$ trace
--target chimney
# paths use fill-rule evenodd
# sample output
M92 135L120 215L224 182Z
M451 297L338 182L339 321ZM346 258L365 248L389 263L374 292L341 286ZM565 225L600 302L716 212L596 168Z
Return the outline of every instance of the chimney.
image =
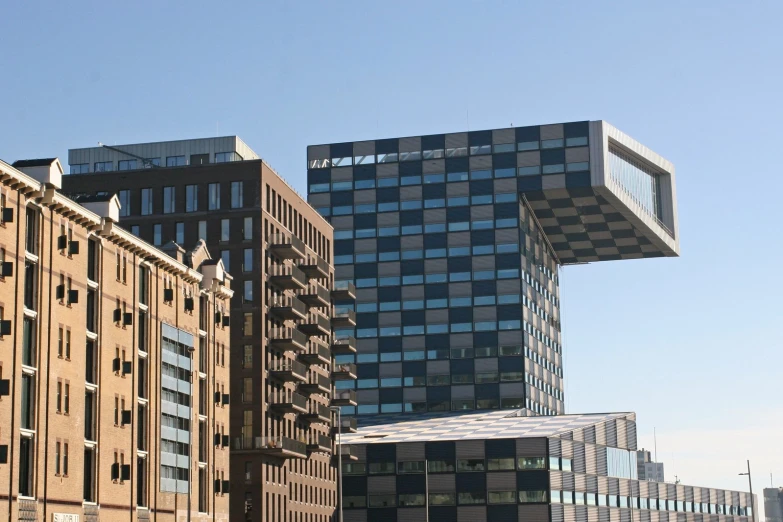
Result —
M61 189L62 183L63 168L58 158L43 158L45 159L18 160L12 164L13 167L42 183L57 190Z

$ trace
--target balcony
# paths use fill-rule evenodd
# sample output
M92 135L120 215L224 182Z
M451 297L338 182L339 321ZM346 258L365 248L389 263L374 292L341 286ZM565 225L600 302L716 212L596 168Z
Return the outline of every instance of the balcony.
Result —
M304 364L294 361L280 361L272 366L269 370L269 376L284 382L305 382L307 379L307 368Z
M310 284L299 297L303 301L311 307L328 307L330 304L330 294L328 290L319 284Z
M312 310L299 326L300 331L304 332L305 334L318 336L331 334L331 325L328 318L317 312L312 312Z
M329 424L331 421L331 411L329 407L322 405L316 404L310 413L300 415L299 418L300 420L311 423L318 423Z
M332 449L332 439L326 435L318 434L312 435L310 443L307 446L308 451L313 452L320 452L331 453Z
M269 400L270 408L282 413L307 413L307 398L295 392L280 392L272 395Z
M340 423L339 427L335 426L332 431L335 433L356 433L358 428L357 427L357 422L356 418L352 417L342 417Z
M295 266L291 265L272 265L269 270L269 282L279 288L283 289L302 290L307 287L307 280L303 272Z
M299 359L305 363L310 365L325 364L329 364L331 361L331 353L325 346L315 345L315 351L311 352L303 353L299 355Z
M332 291L332 297L336 300L355 300L356 296L356 290L355 286L352 282L348 281L335 281Z
M302 259L306 257L306 250L305 243L300 239L296 237L283 234L274 234L269 238L268 245L270 252L282 259Z
M332 342L332 352L335 354L354 354L357 352L356 345L356 339L352 336L336 336Z
M315 393L320 393L327 394L331 393L331 382L329 378L323 375L319 374L313 372L311 382L300 384L298 388L301 392L310 394Z
M332 379L336 381L339 380L353 380L357 379L356 372L356 365L352 363L348 364L341 364L334 367L332 373Z
M239 451L254 451L283 458L307 458L307 448L306 443L280 436L274 437L236 437L234 440L234 450Z
M272 301L270 305L270 312L272 313L282 320L295 320L304 319L307 314L307 306L301 301L295 297L291 296L280 296Z
M351 308L345 307L335 307L333 316L332 317L332 325L336 328L356 327L356 314Z
M285 327L274 328L270 331L269 340L270 348L282 352L290 350L300 352L307 350L307 336L295 328Z
M331 402L332 406L357 406L356 392L353 390L341 390L335 392Z
M336 449L335 458L339 456L344 460L356 461L358 458L357 452L349 445L338 445L338 448Z
M308 255L306 259L299 265L308 277L312 279L320 279L329 277L330 270L330 266L324 259L319 256L313 255Z

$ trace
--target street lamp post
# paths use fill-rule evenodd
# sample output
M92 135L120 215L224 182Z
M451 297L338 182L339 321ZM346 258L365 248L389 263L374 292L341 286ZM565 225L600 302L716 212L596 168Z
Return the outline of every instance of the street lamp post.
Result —
M337 456L338 460L337 464L338 480L338 495L337 495L339 514L339 522L343 522L343 506L342 495L343 491L342 476L342 462L341 439L341 431L342 427L341 422L341 408L338 406L331 406L330 410L337 413L337 444L338 454Z
M752 489L752 483L750 466L749 459L747 462L747 469L748 469L747 473L739 473L740 476L748 476L750 496L751 498L751 504L752 516L751 520L754 521L756 520L756 512L754 499Z

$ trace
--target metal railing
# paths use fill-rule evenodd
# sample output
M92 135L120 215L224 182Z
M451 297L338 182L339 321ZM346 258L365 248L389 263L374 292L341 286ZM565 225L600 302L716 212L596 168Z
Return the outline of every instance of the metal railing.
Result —
M331 296L327 289L322 286L318 284L310 284L302 293L302 295L312 296L324 303L324 306L329 305Z
M331 360L331 354L329 350L323 346L317 345L313 351L302 354L300 355L306 359L313 359L317 357L327 361Z
M294 361L281 361L272 365L272 367L268 370L271 372L291 372L298 375L306 377L307 373L307 368L304 364Z
M333 397L333 401L345 401L356 402L356 394L355 390L342 390L335 393Z
M258 436L256 437L236 437L234 440L234 449L239 450L261 449L272 450L282 450L303 455L306 455L306 444L296 440L281 436Z
M333 287L333 291L343 292L347 292L351 294L355 295L356 289L354 283L350 281L346 281L342 280L343 281L335 281Z
M348 307L335 307L333 315L333 319L342 320L351 322L355 323L356 319L356 314L354 310Z
M294 265L286 264L278 264L270 266L269 275L272 278L290 278L298 282L303 286L307 286L307 279L303 271Z
M272 234L269 238L268 243L270 248L292 248L303 254L305 253L306 249L305 242L293 235L281 234Z
M333 373L349 373L355 375L356 373L356 364L352 363L344 363L346 364L341 364L333 366Z
M331 390L331 383L330 379L326 376L320 374L314 373L314 377L308 382L302 383L301 386L306 387L318 387L327 390Z
M312 436L310 446L316 446L323 449L331 450L332 446L332 439L328 436L321 434L316 434L318 435L313 437Z
M270 331L270 340L285 341L289 340L295 343L305 346L307 345L307 335L294 328L288 327L280 327L274 328Z
M327 277L330 271L330 266L324 259L319 256L315 255L310 255L299 265L301 266L310 268L316 270L321 273Z
M312 325L317 326L324 330L328 332L331 331L331 325L329 319L322 315L318 313L310 313L303 321L302 325Z
M342 432L355 431L358 429L357 419L353 417L342 417L340 424L340 429Z
M307 314L308 308L302 301L295 297L291 296L280 296L280 297L273 299L270 305L271 308L290 308L295 311L300 313L303 316Z
M337 348L343 347L356 349L356 341L355 337L348 335L342 335L340 336L335 336L332 345Z

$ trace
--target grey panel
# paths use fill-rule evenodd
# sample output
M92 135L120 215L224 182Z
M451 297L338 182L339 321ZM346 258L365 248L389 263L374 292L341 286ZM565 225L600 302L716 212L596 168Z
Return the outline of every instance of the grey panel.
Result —
M561 456L561 440L553 438L548 440L549 450L549 454L552 456Z
M404 401L408 402L425 401L426 399L426 387L418 387L414 388L403 388L403 395Z
M307 149L308 160L325 159L330 159L330 145L318 145L316 146L309 146Z
M435 375L450 374L450 366L449 361L427 361L427 375Z
M406 507L404 508L399 508L397 520L407 522L427 522L427 513L426 508L414 508Z
M366 390L357 390L357 401L362 404L375 404L379 403L379 391L376 389L370 389Z
M452 400L463 399L471 399L475 397L474 389L474 385L460 385L456 386L451 386L451 396Z
M337 168L332 168L330 171L330 177L332 181L353 181L353 167L339 167Z
M377 224L379 227L392 226L399 226L399 212L386 212L384 213L379 213L377 216Z
M472 288L471 283L465 282L467 283L449 283L449 295L452 297L472 296Z
M399 138L399 151L402 152L421 151L421 137L408 137L404 138Z
M378 350L378 339L358 339L357 342L357 351L360 353L376 353Z
M376 178L391 177L398 177L399 168L398 163L384 163L382 164L378 164L376 168Z
M486 474L487 486L487 491L509 491L511 490L516 491L516 472L489 472Z
M401 295L403 300L414 299L424 299L424 285L415 285L413 286L403 286L401 290ZM403 342L406 340L404 338Z
M383 312L378 314L378 322L379 326L396 326L401 324L401 312Z
M430 492L456 492L455 481L455 474L432 474L428 476L428 486Z
M366 302L377 301L377 288L364 288L362 289L357 289L356 297L357 302Z
M515 128L511 127L510 128L494 130L492 132L492 144L507 144L516 142L516 132Z
M446 222L446 209L429 209L423 211L423 217L424 223L441 223Z
M500 179L494 179L494 193L502 193L515 192L517 189L517 182L516 178L504 178Z
M405 236L400 238L401 247L403 250L410 249L419 249L423 248L423 235L417 235L415 236Z
M473 257L473 271L491 270L495 270L495 257L491 255L487 255L485 256L479 256Z
M519 456L533 457L540 456L546 456L547 452L546 438L520 438L516 440L516 454Z
M573 491L575 490L575 478L573 473L564 472L562 476L562 490Z
M523 504L518 506L518 513L519 515L518 522L550 522L549 513L549 505L545 504Z
M330 193L316 193L308 196L308 203L312 206L316 207L323 206L328 206L331 204L331 200ZM347 218L350 219L352 223L352 218ZM344 228L350 228L348 227L341 227Z
M449 342L450 346L454 348L469 347L473 347L473 339L472 334L458 333L460 334L451 334L449 338Z
M362 141L358 142L353 142L353 150L354 156L375 155L375 141Z
M542 176L542 189L547 190L565 188L566 186L566 178L565 174L555 174L553 175L548 175Z
M475 322L484 321L493 321L497 320L497 311L496 307L492 306L483 306L474 308L473 319Z
M480 205L478 206L474 206L470 208L471 218L473 220L481 220L494 219L494 207L491 205Z
M503 332L498 332L499 344L502 345L522 345L522 331L501 331Z
M367 479L367 488L369 494L392 493L396 493L396 476L369 476Z
M392 276L396 276L400 275L400 262L389 262L385 263L378 263L378 277Z
M439 309L437 310L427 310L425 316L428 324L437 324L448 323L448 309Z
M452 133L445 135L445 145L447 149L451 148L468 147L468 133Z
M447 259L442 258L440 259L429 259L425 260L424 269L426 274L443 273L448 271L447 263Z
M377 239L361 239L355 241L354 246L354 251L357 253L366 253L377 252Z
M529 151L527 152L522 152L517 154L517 163L518 167L531 166L537 166L541 164L539 151Z
M402 377L402 363L398 362L392 363L379 363L379 375L381 378L386 377Z
M584 162L589 161L589 147L572 147L565 149L565 158L567 163L580 162Z
M424 174L437 173L445 173L445 160L441 159L436 159L434 160L424 160L422 163L422 170Z
M415 186L405 186L400 188L400 201L413 200L417 200L422 199L422 188L419 184Z
M456 441L456 456L458 459L463 458L484 458L485 450L485 441L480 439L478 440L460 440Z
M376 199L376 193L375 189L369 189L365 190L358 190L353 192L354 202L355 204L370 203L375 203Z
M479 358L474 360L474 367L476 372L483 372L498 371L498 359L493 357L489 358Z
M332 218L331 223L335 230L353 229L353 216L339 216Z
M335 267L335 278L339 280L340 279L353 279L354 275L353 265L341 265Z
M563 124L553 124L551 125L544 125L540 126L540 134L541 140L555 139L559 139L564 137Z
M470 171L477 170L486 170L492 168L492 155L482 155L480 156L470 156L469 160Z
M466 196L470 194L470 190L469 183L465 182L460 182L458 183L448 183L446 186L446 192L448 197L457 196Z
M421 349L425 348L425 344L426 338L423 336L404 336L402 342L403 350L412 350Z
M452 233L448 233L447 238L448 246L450 247L471 246L470 232L454 232Z
M457 509L457 522L486 522L486 506L459 506Z

